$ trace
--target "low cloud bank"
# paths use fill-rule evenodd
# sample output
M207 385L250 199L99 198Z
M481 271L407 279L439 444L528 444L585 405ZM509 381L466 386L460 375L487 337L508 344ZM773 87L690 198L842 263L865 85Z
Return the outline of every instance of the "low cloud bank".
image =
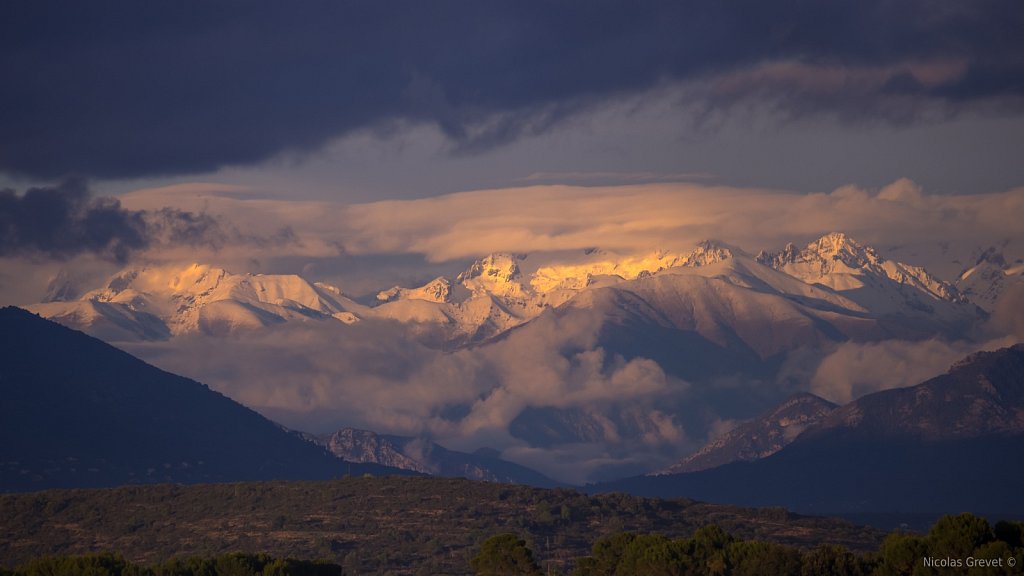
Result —
M1024 189L980 195L929 195L913 182L903 178L877 191L847 185L829 193L801 194L782 191L681 184L653 184L591 188L564 186L546 186L467 192L420 200L378 202L348 207L345 246L352 252L418 252L436 261L469 257L495 251L536 252L583 249L594 246L623 251L650 250L655 247L684 249L707 237L722 240L752 251L780 247L790 241L808 241L828 232L843 231L862 242L880 247L922 243L974 245L1020 237L1019 222L1024 216Z
M536 338L521 338L514 332L501 341L481 348L445 352L425 347L409 337L404 327L386 322L365 321L351 327L332 322L318 322L223 338L199 335L182 336L172 342L123 344L125 349L165 369L193 377L240 402L277 418L288 427L321 433L349 425L389 433L423 435L455 448L475 449L486 445L506 452L507 457L525 462L561 462L560 466L542 470L581 482L598 468L639 463L675 455L688 442L686 432L668 415L659 411L659 399L685 390L685 384L669 378L654 361L640 359L626 360L595 345L595 327L586 322L545 316L537 320L543 328L532 331ZM531 406L555 410L581 410L589 416L588 425L598 422L605 425L588 450L561 459L543 455L547 449L562 454L565 446L534 447L509 432L510 423Z
M945 372L952 363L979 349L978 345L965 342L950 343L938 340L929 340L917 342L895 340L872 343L844 343L822 360L812 376L810 391L835 403L843 404L867 394L887 389L914 385Z
M167 370L188 375L290 427L319 434L347 426L428 438L454 449L497 448L506 458L535 468L559 480L578 483L650 471L667 466L702 443L798 391L807 390L840 404L888 388L914 385L939 374L968 353L1013 344L1014 336L999 336L983 342L931 340L836 344L825 349L793 351L775 381L723 377L705 381L682 382L645 357L628 359L600 346L598 316L543 314L528 330L516 330L487 345L447 352L425 346L412 337L407 326L372 319L350 326L330 321L283 326L226 337L187 335L170 342L122 344L125 349Z
M697 241L716 238L752 252L782 248L788 242L808 242L828 232L841 231L891 257L924 266L952 281L980 248L1005 244L1008 250L1023 250L1019 222L1024 220L1024 187L996 193L965 195L932 195L910 180L900 179L876 191L848 185L826 193L802 194L784 191L677 183L660 183L596 187L545 185L457 193L425 199L385 201L345 206L337 203L270 200L217 190L217 185L197 184L139 191L123 197L126 205L139 210L165 206L211 214L243 230L276 230L285 225L295 236L287 248L291 255L321 262L341 255L366 256L421 255L433 263L477 258L492 252L530 253L536 256L579 251L594 247L623 252L648 252L655 249L689 250ZM226 247L221 252L241 257L245 250Z

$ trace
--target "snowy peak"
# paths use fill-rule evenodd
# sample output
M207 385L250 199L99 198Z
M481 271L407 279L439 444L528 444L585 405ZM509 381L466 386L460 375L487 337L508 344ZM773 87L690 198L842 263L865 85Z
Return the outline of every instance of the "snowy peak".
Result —
M647 254L635 256L617 256L603 251L589 250L585 253L593 258L588 261L580 263L550 265L539 268L530 278L530 285L535 292L543 294L559 290L569 290L578 291L593 285L598 277L608 277L620 280L630 280L646 277L672 268L705 266L721 262L733 257L733 249L722 243L715 241L707 240L700 243L686 255L667 250L657 250Z
M456 281L460 283L475 294L485 293L503 296L518 296L525 292L520 281L522 277L519 264L527 256L522 254L495 253L487 256L475 262L465 271L457 276Z
M522 263L528 256L524 254L494 253L476 261L455 278L455 284L465 288L470 294L469 299L496 298L498 303L518 315L526 311L559 305L577 293L598 283L606 284L648 276L673 268L709 266L733 257L734 249L716 241L702 241L690 253L682 254L666 250L659 250L639 255L618 255L595 249L584 250L584 258L567 262L543 265L528 274L523 274ZM449 280L440 277L419 288L404 288L396 286L377 294L377 301L388 303L404 300L422 300L438 303L452 303L454 286Z
M379 302L390 302L398 300L424 300L429 302L442 303L450 302L452 287L451 282L447 279L443 277L438 277L421 287L410 289L395 286L387 290L379 292L376 297Z
M873 248L863 246L842 233L830 233L808 244L804 249L800 250L791 242L780 252L776 253L761 252L756 259L761 263L779 269L798 269L806 275L816 275L820 277L835 273L851 273L861 270L877 271L885 261Z
M449 342L471 342L483 340L530 320L550 308L556 307L574 298L581 291L652 275L672 268L705 266L731 258L733 251L723 244L709 241L700 244L687 255L664 250L638 255L618 255L599 250L587 250L565 261L542 265L528 272L523 271L524 254L493 253L475 262L451 282L441 277L422 287L409 289L396 286L377 294L378 305L371 314L419 325L440 324ZM437 334L424 327L425 333Z
M225 300L232 300L255 304L268 304L291 308L312 310L323 313L337 312L337 304L307 281L296 275L233 274L223 269L197 263L183 268L167 267L152 267L129 270L112 278L105 289L88 293L85 297L102 301L119 302L131 302L141 299L150 305L159 304L161 300L169 301L178 313L199 308L210 303Z
M793 242L788 242L782 251L778 252L769 252L762 249L754 259L759 263L777 269L781 269L788 264L796 263L800 255L800 251Z
M885 260L872 248L863 246L847 236L843 233L832 233L822 237L808 245L804 252L809 256L813 253L818 261L840 263L851 269L856 269L881 265Z
M103 287L86 293L76 300L44 303L29 308L76 328L111 335L110 339L154 339L191 332L222 334L245 328L257 328L290 320L331 317L346 323L357 321L361 307L342 295L337 288L322 283L314 285L295 275L232 274L225 269L199 264L184 266L152 266L128 269L113 276ZM112 333L104 326L117 328Z
M993 246L981 252L974 265L963 271L957 280L955 286L962 295L983 309L990 312L996 308L997 304L1010 287L1024 285L1024 263L1020 260L1008 261L1001 249Z
M672 252L661 250L642 255L630 256L619 256L603 251L591 249L585 252L586 259L582 262L558 263L540 267L530 276L530 286L537 293L544 294L562 290L578 291L591 286L601 277L623 280L630 280L655 273L671 267L680 265L681 256Z
M871 291L875 296L891 282L911 290L899 298L922 310L928 307L927 299L961 304L965 300L953 286L931 275L923 268L885 259L873 248L864 246L842 233L830 233L812 242L800 251L791 243L778 253L761 252L757 258L759 262L779 270L810 284L820 284L841 292L859 293L861 304L878 305L877 301L872 302ZM922 301L917 301L918 296L925 297Z
M727 260L733 257L733 249L722 243L714 240L705 240L698 243L696 247L677 264L680 266L695 267L711 265Z

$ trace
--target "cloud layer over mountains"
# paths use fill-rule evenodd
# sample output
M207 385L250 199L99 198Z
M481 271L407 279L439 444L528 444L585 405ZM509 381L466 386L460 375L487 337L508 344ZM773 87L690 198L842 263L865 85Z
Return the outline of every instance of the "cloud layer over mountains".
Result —
M484 446L507 451L506 457L566 480L581 482L601 467L632 465L634 470L653 461L663 464L694 443L670 416L659 411L658 398L685 393L687 384L666 375L656 363L645 359L625 360L597 346L595 317L560 320L544 316L528 336L513 333L494 346L445 352L424 346L396 323L363 322L356 330L332 323L284 327L227 339L197 334L179 338L172 343L122 343L123 348L171 371L202 379L223 393L288 426L318 433L334 431L346 426L434 438L450 448L474 450ZM509 425L526 408L584 409L598 415L622 409L637 411L656 425L640 438L621 437L610 420L600 436L576 444L535 448L510 434Z
M378 202L353 206L347 210L349 229L346 245L350 252L418 251L435 260L469 257L495 251L521 251L575 250L595 246L613 250L642 250L654 247L689 246L704 238L722 239L753 251L840 230L871 244L900 244L941 239L947 243L970 242L980 235L999 239L1018 236L1018 217L1024 213L1024 189L995 194L962 196L927 194L912 182L903 178L875 192L847 185L829 193L799 194L778 191L681 184L658 184L597 188L546 186L461 193L423 200Z
M1019 296L1012 285L987 322L979 316L972 333L927 337L836 336L860 321L857 310L834 317L828 306L809 316L800 297L757 292L757 282L741 275L727 281L693 274L684 280L656 276L631 292L608 290L556 314L550 310L491 341L450 348L429 343L430 329L370 315L350 326L329 318L305 323L301 312L226 336L187 332L164 342L123 343L124 348L163 368L196 378L292 427L321 433L348 425L389 433L424 435L455 449L498 448L506 457L560 479L577 482L655 469L797 390L810 390L838 402L888 387L910 385L944 370L953 360L973 350L1005 345L1008 333L1020 336ZM843 231L890 259L924 267L950 281L989 247L1003 251L1008 264L1021 257L1020 221L1024 220L1024 189L968 196L930 194L906 179L877 190L848 187L820 194L668 183L607 187L540 186L466 192L427 199L350 205L268 199L247 189L198 184L140 191L123 196L119 205L91 199L79 188L76 215L94 208L130 220L164 210L213 224L219 244L148 241L127 252L131 266L192 262L224 266L231 272L301 273L308 281L326 280L365 303L397 283L410 289L435 277L437 267L450 266L449 279L489 251L527 252L523 275L548 264L606 257L597 248L624 255L649 255L657 249L687 251L701 238L719 238L751 253L744 266L758 265L751 256L759 249L779 250L789 240L801 245L825 232ZM65 253L36 247L35 262L17 252L4 256L4 298L13 299L9 285L21 289L22 304L41 301L48 278L39 271L63 269L85 289L100 288L116 261L102 269L88 250ZM759 323L782 314L767 348L734 339L758 332ZM362 276L378 261L390 270L400 258L410 258L395 275L367 285ZM287 308L288 300L268 294L263 301ZM281 229L292 230L286 241L272 242ZM107 245L82 245L103 257ZM766 350L771 359L755 358L751 350ZM95 221L76 216L82 227Z
M542 258L543 254L597 248L628 253L658 249L686 250L702 239L720 239L750 251L781 249L787 242L805 242L832 231L843 231L869 245L888 250L899 249L905 260L924 266L949 281L966 268L971 251L994 244L1020 242L1019 222L1024 216L1024 188L989 194L953 195L930 194L908 179L900 179L876 191L848 185L827 193L803 194L777 190L669 183L595 187L547 185L464 192L417 200L393 200L351 205L327 202L277 200L218 191L217 185L197 184L139 191L122 197L125 207L150 210L167 205L226 218L241 228L258 231L287 226L296 234L296 244L288 247L289 253L310 258L335 258L339 255L377 257L389 254L419 254L434 262L471 260L492 252L529 253ZM334 280L344 287L344 273Z

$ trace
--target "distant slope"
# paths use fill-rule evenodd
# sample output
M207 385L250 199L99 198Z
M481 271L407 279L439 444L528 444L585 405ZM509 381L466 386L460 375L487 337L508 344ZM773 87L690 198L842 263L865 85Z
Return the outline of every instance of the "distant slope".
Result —
M922 441L936 441L1018 435L1024 434L1024 343L996 351L975 353L953 365L948 372L916 386L887 390L865 396L835 410L801 436L795 443L810 443L831 438L904 438Z
M752 462L734 463L699 472L630 479L594 486L596 491L623 490L640 495L681 496L741 505L777 505L808 513L940 513L970 511L980 513L1024 513L1024 493L1020 489L1020 479L1024 474L1024 344L992 352L978 353L953 366L948 373L911 387L874 393L835 410L774 455Z
M658 474L671 474L709 469L736 461L752 461L772 455L791 443L805 430L819 422L835 409L836 405L812 394L802 393L788 399L765 415L743 424L717 438L693 454Z
M283 430L276 424L199 383L160 370L94 338L10 306L0 312L0 491L20 491L59 487L81 487L160 482L190 483L266 479L319 479L366 471L385 472L383 467L342 463L319 447Z
M476 480L520 484L542 487L556 487L559 483L530 468L501 459L498 453L483 449L470 453L450 450L438 444L413 437L377 434L371 431L346 428L318 439L333 455L351 462L374 463L438 476L459 477Z

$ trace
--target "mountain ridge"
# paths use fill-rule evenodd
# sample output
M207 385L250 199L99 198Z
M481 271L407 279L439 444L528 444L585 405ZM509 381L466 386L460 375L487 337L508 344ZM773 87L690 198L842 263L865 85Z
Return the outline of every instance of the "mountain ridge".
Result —
M167 373L101 341L18 308L0 308L0 392L5 400L0 405L0 491L20 491L59 487L81 487L160 482L214 482L275 479L325 479L340 476L352 466L358 472L407 473L375 465L349 465L245 407L195 381Z
M803 431L819 422L835 409L837 405L807 392L794 395L762 416L741 424L677 463L653 474L663 475L704 470L732 462L757 460L774 454L795 440Z
M911 315L922 313L952 318L957 314L956 305L967 305L968 301L952 284L937 278L923 268L887 259L872 247L864 246L841 232L833 232L807 244L805 248L798 249L791 243L778 253L760 252L757 257L758 261L810 284L825 285L877 313Z
M801 513L838 514L936 514L969 511L980 513L1023 513L1024 501L1016 481L1024 471L1024 343L999 350L974 354L953 365L948 372L912 387L875 392L831 411L785 447L765 457L749 461L736 461L700 471L634 478L590 486L593 491L626 491L638 495L668 497L684 495L708 501L760 506L783 506ZM756 490L751 490L750 479L756 479Z
M888 328L897 331L909 317L926 332L945 332L978 319L966 309L966 299L953 285L929 275L926 269L885 259L875 249L863 246L842 233L830 233L800 249L791 244L778 253L760 252L756 257L720 241L704 240L688 252L657 251L634 255L614 255L601 251L585 251L577 262L538 264L526 272L527 254L493 253L477 260L453 279L438 277L422 286L411 288L396 286L376 293L376 306L363 306L328 284L307 281L299 276L238 274L206 265L135 267L114 275L103 286L71 299L75 291L58 274L43 301L29 309L110 340L164 340L188 332L223 334L263 328L287 322L333 319L349 324L376 318L396 320L420 334L442 334L448 348L477 343L535 319L542 311L567 304L588 291L664 274L716 275L755 291L767 285L791 298L829 304L835 312L884 318L895 315ZM778 273L771 278L761 265Z

